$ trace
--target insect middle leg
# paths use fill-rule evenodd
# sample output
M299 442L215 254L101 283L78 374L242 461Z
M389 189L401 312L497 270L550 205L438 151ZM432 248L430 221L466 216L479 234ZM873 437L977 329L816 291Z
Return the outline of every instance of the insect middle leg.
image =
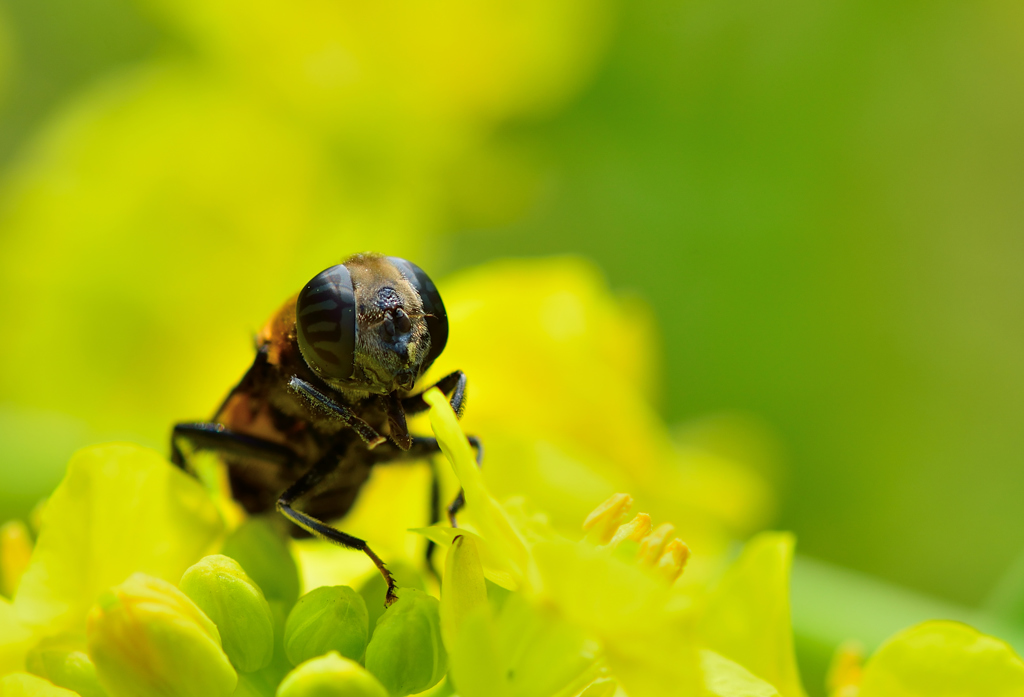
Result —
M293 508L294 503L310 492L332 472L338 467L339 459L335 453L330 453L315 464L297 481L286 490L277 501L276 507L279 512L291 521L308 532L320 538L347 548L364 552L373 562L387 583L387 592L384 605L389 606L397 600L395 580L383 561L368 545L366 541L333 528L320 520Z
M213 451L225 455L249 458L276 464L297 464L297 458L291 450L278 444L228 430L223 425L209 422L179 424L175 426L172 437L172 461L181 468L185 468L184 456L178 443L179 438L187 440L199 449ZM315 464L280 496L276 504L277 510L296 525L321 538L348 548L362 551L369 556L383 576L388 585L386 604L390 605L396 600L394 580L384 563L370 548L365 541L337 530L317 519L293 508L295 501L308 493L332 471L338 466L339 459L336 453L330 453Z

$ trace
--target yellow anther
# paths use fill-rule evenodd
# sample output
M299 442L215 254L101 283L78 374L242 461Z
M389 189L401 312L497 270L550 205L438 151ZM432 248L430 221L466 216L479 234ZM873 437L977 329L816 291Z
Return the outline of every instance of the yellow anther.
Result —
M648 535L640 541L640 547L637 557L638 563L645 566L652 567L655 565L663 553L667 542L675 533L675 527L668 523L663 523L656 528Z
M26 525L19 520L12 520L0 526L0 594L12 599L20 580L29 563L33 546L31 536Z
M627 523L620 525L608 545L613 549L626 540L631 540L638 542L651 533L652 525L650 516L645 513L640 513Z
M857 641L847 641L840 645L833 656L826 679L826 684L830 697L854 697L858 695L862 678L864 654L862 646Z
M686 544L677 537L666 545L663 553L657 563L656 569L672 584L682 573L690 555L690 550Z
M610 541L631 507L634 500L627 494L619 493L614 495L595 508L593 512L588 516L583 525L583 530L587 532L587 540L598 545L606 544Z

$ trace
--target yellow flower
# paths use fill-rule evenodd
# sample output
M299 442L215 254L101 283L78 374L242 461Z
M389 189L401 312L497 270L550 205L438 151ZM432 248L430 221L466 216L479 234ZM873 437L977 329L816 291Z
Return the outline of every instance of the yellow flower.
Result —
M237 683L237 675L221 646L221 638L216 626L190 599L170 583L142 574L133 574L122 584L102 594L88 616L87 633L89 654L95 664L99 680L112 697L218 697L231 695Z
M669 587L684 567L688 549L680 540L668 540L675 528L664 524L653 530L650 517L642 513L624 523L631 501L627 495L615 495L596 508L583 524L588 538L578 543L530 528L529 520L517 519L487 491L458 422L443 396L436 390L426 394L433 430L466 491L466 514L473 531L434 528L423 531L433 539L452 545L442 588L442 625L452 658L453 678L462 695L508 694L555 695L608 671L632 697L679 694L702 687L721 697L754 694L803 697L793 648L788 599L788 576L793 546L791 535L763 534L753 540L711 593L694 595ZM521 638L524 626L532 628L531 641L546 647L549 670L529 672L529 654L511 650L504 637L515 628ZM495 614L479 591L485 574L494 581L511 574L519 591Z
M173 466L154 451L123 443L86 448L71 458L65 478L52 495L43 513L39 537L13 602L0 605L0 669L22 669L27 650L44 638L63 634L84 635L86 615L100 594L139 571L175 584L187 568L218 544L222 524L210 499L197 481Z
M1004 642L960 623L945 621L924 622L899 633L883 644L865 665L858 697L1021 697L1024 693L1024 661Z

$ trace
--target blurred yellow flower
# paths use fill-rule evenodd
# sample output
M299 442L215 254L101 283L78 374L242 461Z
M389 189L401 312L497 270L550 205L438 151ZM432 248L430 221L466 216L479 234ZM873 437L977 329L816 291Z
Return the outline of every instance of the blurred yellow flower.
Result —
M157 452L131 445L114 444L83 449L70 461L65 479L51 496L42 515L41 529L30 560L12 604L0 604L0 668L23 666L25 652L43 638L66 634L84 636L87 613L100 594L138 571L175 584L186 569L218 544L222 525L211 500L196 480L169 465Z
M442 589L442 628L449 642L454 682L463 696L570 694L608 672L633 697L682 694L701 685L724 697L740 694L734 688L756 684L785 697L802 697L789 623L788 574L793 545L790 536L762 535L751 542L714 591L704 596L669 588L685 562L682 542L667 539L669 528L659 525L656 535L644 513L623 524L629 497L613 496L586 518L584 529L603 531L578 543L531 527L530 522L514 515L492 497L477 468L469 445L444 396L435 389L426 394L433 430L466 492L466 518L472 531L437 527L422 531L436 541L453 545ZM480 590L484 575L499 584L510 577L517 592L494 614ZM543 647L546 662L526 649L514 650L509 644L511 637Z
M858 697L1019 697L1024 695L1024 661L1004 642L960 623L945 621L931 621L904 630L888 640L865 664Z
M462 368L469 377L469 403L463 423L466 432L480 436L486 448L483 477L499 501L520 495L548 516L550 523L562 533L575 534L580 523L596 505L618 491L629 491L640 508L659 520L669 520L686 533L686 541L696 552L693 580L706 578L729 542L762 526L772 503L767 484L742 464L709 450L679 450L653 405L659 371L655 354L655 332L648 308L641 301L617 299L608 289L597 268L582 259L567 257L538 260L507 260L489 263L460 273L439 283L451 323L451 341L427 377L437 377Z

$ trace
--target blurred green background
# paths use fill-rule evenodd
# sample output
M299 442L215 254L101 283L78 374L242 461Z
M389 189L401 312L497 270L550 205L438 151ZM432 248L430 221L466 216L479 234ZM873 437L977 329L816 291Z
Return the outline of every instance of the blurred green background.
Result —
M380 3L309 0L288 5L220 0L3 0L0 231L0 516L21 515L56 482L68 452L87 441L121 435L162 447L171 421L205 415L252 355L243 327L258 328L271 309L328 261L360 248L378 248L416 258L436 276L495 257L579 253L597 261L616 290L639 295L651 303L662 333L664 374L660 408L670 424L721 412L746 414L766 425L781 446L776 526L796 531L801 553L967 608L981 606L1024 544L1019 510L1024 484L1024 7L1012 2L686 0Z

